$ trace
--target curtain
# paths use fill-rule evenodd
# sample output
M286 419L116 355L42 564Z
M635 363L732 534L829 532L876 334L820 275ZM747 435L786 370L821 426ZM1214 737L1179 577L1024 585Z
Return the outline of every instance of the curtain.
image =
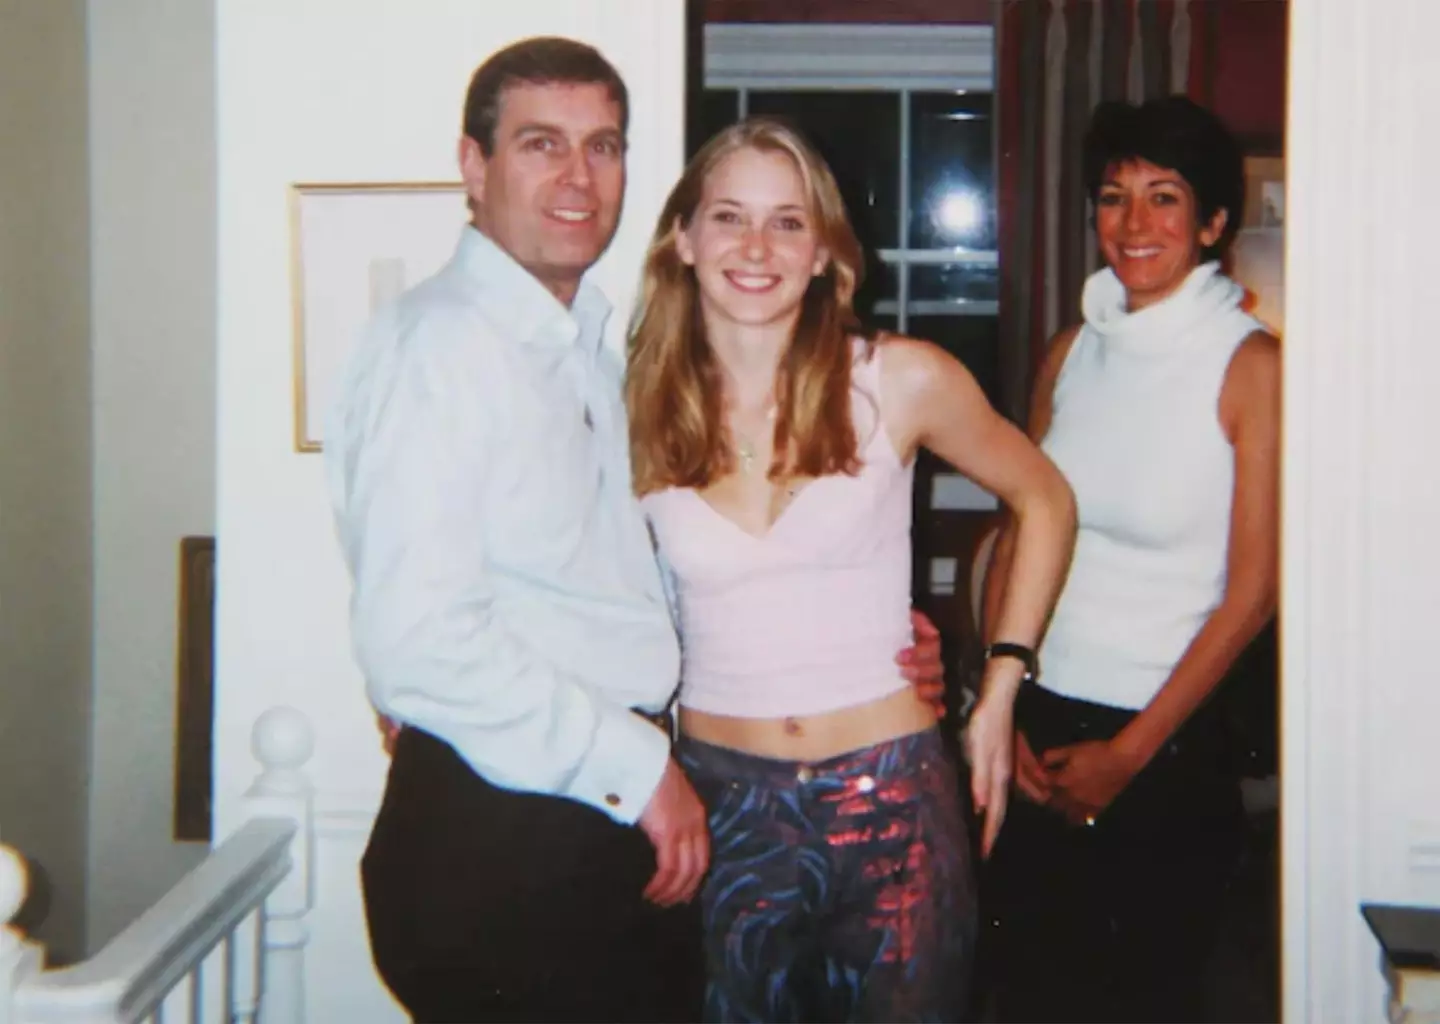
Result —
M1083 135L1093 108L1102 100L1125 99L1136 102L1157 96L1188 92L1204 102L1210 83L1196 70L1212 66L1214 35L1209 4L1182 0L997 0L995 100L998 242L1000 278L999 331L1002 412L1024 423L1033 371L1050 336L1079 317L1080 288L1099 261L1080 170Z

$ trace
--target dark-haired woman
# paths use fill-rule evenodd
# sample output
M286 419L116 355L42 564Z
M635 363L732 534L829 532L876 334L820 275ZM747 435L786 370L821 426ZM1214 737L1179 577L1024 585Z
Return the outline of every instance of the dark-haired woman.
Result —
M1226 766L1223 735L1207 701L1240 653L1275 612L1280 360L1278 341L1241 308L1244 292L1219 265L1240 223L1244 181L1240 148L1212 113L1181 97L1098 107L1086 138L1084 173L1105 268L1087 281L1082 298L1083 322L1058 333L1036 378L1029 431L1067 476L1076 495L1080 523L1074 560L1041 649L1038 684L1024 686L1016 704L1016 801L993 856L985 891L998 1013L1005 1022L1207 1020L1204 978L1243 824L1238 782ZM1011 538L1002 532L987 583L986 608L997 608L1007 583Z

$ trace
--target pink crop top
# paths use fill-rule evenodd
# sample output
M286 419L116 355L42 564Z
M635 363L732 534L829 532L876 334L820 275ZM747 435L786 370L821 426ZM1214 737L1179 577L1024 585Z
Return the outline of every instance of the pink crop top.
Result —
M870 702L907 686L894 659L910 643L911 529L913 464L902 464L879 415L879 348L866 360L864 344L857 343L852 406L864 465L856 476L834 475L813 480L794 497L766 536L754 536L723 516L692 488L673 488L647 495L642 503L671 574L682 647L681 705L703 712L739 717L768 718L816 714Z

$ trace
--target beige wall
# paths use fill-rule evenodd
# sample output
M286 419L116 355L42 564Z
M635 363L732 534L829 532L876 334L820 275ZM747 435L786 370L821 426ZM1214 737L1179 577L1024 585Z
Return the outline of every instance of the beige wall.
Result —
M204 856L205 845L172 841L179 540L183 535L214 533L215 395L215 208L214 7L203 0L89 0L91 195L91 252L93 284L95 651L88 916L91 949L109 939Z
M0 0L0 225L0 838L31 858L42 894L30 910L44 919L37 932L61 958L76 956L84 945L87 789L90 759L92 578L90 309L89 294L85 6L83 0Z

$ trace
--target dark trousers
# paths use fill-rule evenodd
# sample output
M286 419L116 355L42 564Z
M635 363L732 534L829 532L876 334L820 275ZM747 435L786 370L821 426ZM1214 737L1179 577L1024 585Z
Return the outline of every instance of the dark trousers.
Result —
M361 867L372 956L383 981L419 1022L624 1021L698 1021L703 982L698 909L690 905L662 911L640 896L655 869L654 849L640 829L619 825L598 811L569 799L507 791L485 782L446 744L420 730L406 729L397 740L384 797Z
M715 1022L865 1021L892 1022L949 1022L957 1019L965 1003L975 948L975 890L955 766L934 729L812 764L763 758L682 737L677 753L707 807L712 838L712 865L703 890L707 961L706 1021Z
M1204 1021L1209 1016L1206 982L1228 885L1233 875L1245 824L1237 780L1229 772L1222 730L1212 713L1202 709L1091 826L1072 826L1056 813L1015 796L982 881L983 920L981 976L992 979L999 1021L1029 1024ZM1025 686L1016 704L1016 723L1037 753L1056 746L1114 736L1135 714L1127 710L1068 699L1034 686Z

